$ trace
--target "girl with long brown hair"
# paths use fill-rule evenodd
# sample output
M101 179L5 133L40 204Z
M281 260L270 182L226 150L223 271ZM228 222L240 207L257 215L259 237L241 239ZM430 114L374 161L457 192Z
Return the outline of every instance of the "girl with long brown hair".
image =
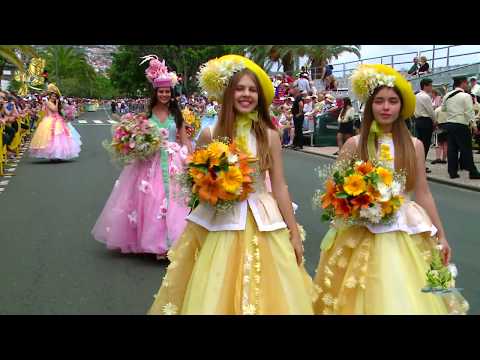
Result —
M202 146L219 137L227 137L235 142L239 148L257 158L259 172L255 180L255 190L246 200L236 203L226 211L218 212L211 206L201 203L189 215L186 229L179 241L169 253L170 265L149 314L313 314L311 298L311 280L303 266L303 249L299 229L295 219L283 171L280 139L270 118L268 108L273 98L273 86L267 74L257 65L248 59L237 55L229 55L212 60L202 67L199 76L200 84L210 95L219 99L222 105L218 121L214 126L204 129L197 144ZM266 191L265 178L267 170L271 178L272 192ZM221 79L227 79L220 89Z
M338 161L350 160L355 157L364 160L380 159L396 170L406 172L406 182L403 202L391 223L385 224L369 223L365 226L349 225L334 220L322 243L320 261L314 281L319 295L314 305L316 314L430 314L465 313L469 306L459 293L453 292L443 297L420 291L426 284L426 274L436 247L441 248L442 261L447 266L451 257L451 250L426 179L424 150L421 142L411 136L404 121L413 115L415 107L415 98L410 84L397 71L386 65L362 65L352 76L352 88L357 97L366 104L360 134L347 140L341 151ZM414 195L415 201L409 199Z
M152 56L146 72L147 78L152 83L152 94L149 111L147 116L150 123L164 133L168 140L154 155L147 159L138 159L125 167L119 177L106 204L91 233L96 240L106 244L108 249L121 251L123 253L146 253L156 255L157 259L165 259L167 251L178 239L186 225L185 217L188 213L188 208L178 195L180 190L172 179L183 170L186 158L191 149L191 145L186 133L185 124L177 102L173 95L173 90L176 80L175 73L169 72L164 61L160 62L156 56Z

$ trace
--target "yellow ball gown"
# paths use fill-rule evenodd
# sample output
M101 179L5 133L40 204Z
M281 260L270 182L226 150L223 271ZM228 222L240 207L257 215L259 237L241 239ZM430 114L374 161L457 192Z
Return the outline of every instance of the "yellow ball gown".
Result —
M256 191L250 195L248 199L236 205L225 213L216 213L214 208L201 203L187 218L188 222L185 231L168 254L170 265L148 314L212 314L225 315L248 314L313 314L312 301L313 292L312 281L303 266L298 266L287 228L284 222L275 199L264 187L265 176L261 176L256 183ZM251 132L249 139L249 147L252 153L256 155L256 143L255 138Z
M460 294L455 292L440 296L429 293L422 293L421 289L426 286L426 275L436 242L433 237L437 230L423 208L409 199L406 193L406 199L399 211L397 221L391 225L372 225L367 227L355 226L335 228L331 227L322 244L323 250L314 280L315 294L314 309L316 314L394 314L398 315L417 314L465 314L468 310L468 304ZM379 140L380 144L388 145L391 154L395 154L391 136L383 135Z

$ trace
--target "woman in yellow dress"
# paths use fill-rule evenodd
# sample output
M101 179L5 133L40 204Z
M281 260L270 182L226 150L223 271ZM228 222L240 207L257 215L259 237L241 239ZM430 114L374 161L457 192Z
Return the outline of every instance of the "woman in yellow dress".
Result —
M30 145L30 156L37 158L43 158L53 160L67 160L75 158L79 156L81 145L80 138L73 135L67 123L61 115L61 111L60 90L53 84L49 84L48 87L49 96L47 101L44 106L45 115L38 124Z
M211 206L201 203L187 217L188 225L177 243L168 253L170 263L160 289L148 314L313 314L311 297L312 283L303 266L303 247L283 173L280 139L270 119L268 108L273 98L273 86L267 74L257 65L248 59L237 55L227 55L210 61L200 70L200 84L209 94L221 100L222 108L218 121L215 125L202 131L198 142L199 146L207 144L217 137L228 137L234 140L243 151L248 151L258 159L260 174L255 183L255 192L250 194L248 198L224 212L218 212ZM272 188L271 194L265 190L265 174L269 170Z
M366 106L360 134L349 139L342 148L338 161L350 159L355 155L363 161L375 158L386 162L397 171L404 170L407 177L404 196L405 201L396 214L395 221L389 225L372 223L366 226L344 225L334 221L323 241L320 260L314 281L317 297L314 306L315 314L463 314L468 310L468 304L457 291L441 296L420 291L426 286L426 276L435 246L441 248L442 259L445 265L450 261L451 251L426 178L424 149L421 142L411 136L404 121L413 115L415 107L415 97L410 84L394 69L385 65L361 65L352 76L352 88L355 94ZM410 194L415 195L415 202L410 200Z

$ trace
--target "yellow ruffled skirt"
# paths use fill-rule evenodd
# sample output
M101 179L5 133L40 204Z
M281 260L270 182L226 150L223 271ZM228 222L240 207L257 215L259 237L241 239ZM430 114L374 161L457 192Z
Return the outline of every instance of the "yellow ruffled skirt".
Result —
M189 222L184 232L176 244L168 253L170 263L160 289L148 313L152 315L187 314L212 314L225 315L248 314L313 314L312 302L313 290L312 281L303 266L298 266L287 228L264 233L259 231L250 210L248 210L246 229L242 231L226 231L210 232L197 224Z
M419 314L465 314L468 310L468 304L459 293L450 293L446 295L438 295L420 292L426 285L426 275L431 259L432 250L436 244L428 233L412 235L402 231L374 234L364 227L353 226L330 231L324 242L329 235L334 241L329 245L322 244L323 249L314 282L315 294L314 309L316 314Z

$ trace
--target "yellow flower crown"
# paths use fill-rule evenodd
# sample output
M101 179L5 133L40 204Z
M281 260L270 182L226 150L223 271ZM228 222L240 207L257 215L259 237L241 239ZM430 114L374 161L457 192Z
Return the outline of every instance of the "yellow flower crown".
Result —
M222 99L225 88L233 75L237 72L247 68L255 73L260 83L268 105L270 105L273 100L274 94L274 90L272 82L264 70L251 60L242 56L232 54L213 59L202 65L198 73L198 79L199 85L203 90L207 92L208 96L220 102Z
M352 85L352 89L357 98L364 104L379 86L395 87L399 90L402 96L403 106L400 116L404 120L409 118L414 115L416 99L410 82L407 81L401 74L391 67L383 64L362 64L355 70L350 78Z

